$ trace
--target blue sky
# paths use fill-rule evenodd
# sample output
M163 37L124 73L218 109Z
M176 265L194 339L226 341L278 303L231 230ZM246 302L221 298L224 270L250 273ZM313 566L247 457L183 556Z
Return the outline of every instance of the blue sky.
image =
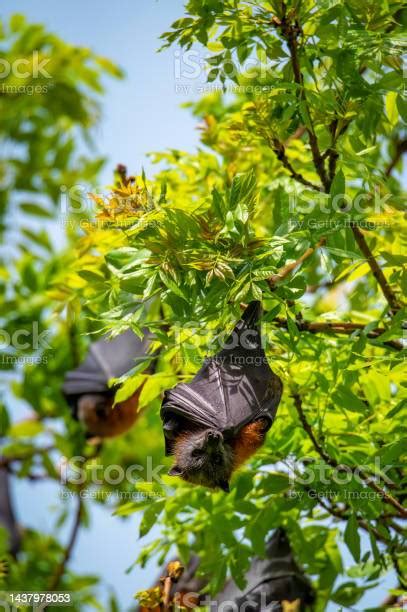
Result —
M111 183L113 169L118 162L126 164L132 173L139 173L143 165L148 171L152 168L146 157L147 152L174 148L192 151L198 143L196 120L180 105L192 97L177 93L174 69L174 48L157 55L160 44L158 37L172 22L183 14L183 2L179 0L118 0L114 2L103 0L70 0L66 2L51 0L5 0L2 4L2 16L22 12L32 21L40 22L68 42L89 47L94 51L114 61L124 69L126 76L122 81L109 80L103 102L102 121L94 133L99 152L109 159L101 178L101 186ZM119 597L121 611L131 606L134 592L149 585L158 571L151 565L145 570L136 569L127 575L124 570L133 563L140 545L137 540L138 519L134 517L127 521L120 521L100 506L94 505L91 528L80 534L70 567L79 572L100 574L107 585L112 585ZM56 485L50 484L18 482L15 487L18 513L23 523L49 532L53 531L53 512L61 503ZM389 576L378 589L364 600L366 606L376 605L382 598L386 586L393 586L393 579ZM65 528L61 537L66 540L68 532ZM333 612L337 606L328 608Z
M112 171L117 162L126 164L131 172L140 171L142 165L150 167L144 156L150 151L172 148L192 150L198 141L198 134L195 128L196 120L179 106L188 99L182 94L176 92L174 73L174 48L158 54L157 50L162 43L157 39L176 19L183 15L183 2L179 0L118 0L112 3L105 0L72 0L65 2L50 0L6 0L2 5L2 16L18 12L24 13L31 21L40 22L68 42L88 47L98 54L108 57L124 69L126 76L122 81L108 79L106 94L103 99L103 118L95 134L100 152L108 157L109 161L101 179L109 184Z

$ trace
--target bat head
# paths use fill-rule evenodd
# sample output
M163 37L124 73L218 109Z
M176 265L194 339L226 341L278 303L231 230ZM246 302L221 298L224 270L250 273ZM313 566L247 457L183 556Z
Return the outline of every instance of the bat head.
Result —
M112 394L95 393L91 394L84 394L80 396L77 402L77 418L84 426L88 434L104 438L117 436L127 431L134 423L138 415L138 401L139 391L136 391L133 395L123 402L117 404L113 407L114 398Z
M211 488L220 488L225 491L229 492L229 482L233 467L233 450L224 440L222 433L214 429L206 429L182 433L175 442L175 450L176 462L169 472L170 475L179 476L189 482Z
M92 426L96 422L107 418L111 409L111 400L104 393L90 393L81 395L77 404L77 412L78 420L82 422L89 430L92 430Z

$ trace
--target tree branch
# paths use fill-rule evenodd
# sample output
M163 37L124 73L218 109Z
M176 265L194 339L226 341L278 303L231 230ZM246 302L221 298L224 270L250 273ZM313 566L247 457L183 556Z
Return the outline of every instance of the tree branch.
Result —
M364 520L357 517L356 519L359 526L367 532L371 532L375 537L378 540L388 545L389 544L389 540L381 535L379 531L374 527L370 525ZM318 502L327 512L333 516L342 520L346 520L349 518L345 511L343 511L326 503L319 497Z
M394 154L389 163L385 171L386 178L390 176L394 168L404 153L407 152L407 139L405 139L396 141L395 146L395 150Z
M172 584L172 580L170 576L168 576L164 578L163 583L163 593L162 597L163 603L163 612L168 612L170 609L170 601Z
M334 468L338 468L338 463L326 453L322 447L317 440L314 434L311 426L308 422L305 416L302 405L302 399L298 393L294 393L292 397L293 397L294 401L294 405L304 430L307 434L311 441L315 449L322 459L329 465Z
M12 497L10 489L9 476L6 467L0 467L0 525L4 527L8 533L9 539L9 549L11 554L15 557L20 548L21 536L15 514Z
M285 150L285 145L276 138L271 138L271 147L279 160L282 164L289 172L292 177L298 182L314 190L319 191L323 191L323 188L311 182L304 178L302 174L298 173L293 167L291 163L287 157Z
M369 247L363 234L359 227L353 223L351 228L359 248L362 253L365 257L375 278L379 285L389 305L392 312L396 312L400 309L400 305L383 272Z
M316 438L311 427L306 418L302 405L302 399L298 393L293 393L294 404L296 409L304 430L309 437L316 451L325 462L333 468L338 468L342 466L339 463L325 451ZM407 511L393 496L378 485L372 477L358 467L358 473L366 485L377 492L387 504L392 505L397 511L399 516L403 518L407 518ZM348 466L352 471L356 467Z
M52 591L56 590L65 571L66 566L69 561L77 538L83 514L83 504L80 495L78 495L77 506L74 522L71 534L66 548L63 557L49 583L48 590Z
M298 49L297 36L301 33L301 29L297 21L293 25L287 17L285 3L282 3L284 14L281 20L274 18L273 22L280 27L283 35L286 40L290 53L295 82L301 87L300 95L305 102L305 92L298 54ZM332 145L328 151L329 177L327 175L324 163L324 158L321 154L316 136L311 123L311 128L306 127L309 138L314 165L324 187L326 193L329 193L336 169L336 163L338 154ZM360 249L365 256L368 262L373 274L378 282L393 312L400 308L396 298L377 262L372 254L360 229L356 225L352 225L352 230L356 241ZM390 164L389 174L403 152L407 147L406 141L402 141L397 148L394 164ZM340 134L336 135L336 125L334 121L330 127L334 143Z
M282 3L283 15L280 21L276 16L272 20L275 25L280 28L283 36L286 41L290 53L291 63L293 69L294 79L295 83L300 86L299 93L299 98L305 102L310 125L305 127L309 140L313 160L315 168L320 178L325 190L329 192L330 183L327 176L323 158L320 151L318 142L313 125L306 99L303 76L301 70L298 54L298 36L302 34L301 26L297 20L291 21L287 13L287 7L284 1Z
M310 322L302 319L300 320L296 320L296 324L299 331L306 331L312 333L340 334L349 335L358 330L364 330L366 325L352 322L324 322ZM383 346L388 346L388 347L399 351L405 349L402 343L395 340L383 342ZM366 333L367 338L377 339L386 331L384 328L377 328ZM279 328L288 329L288 323L286 318L276 317L273 321Z

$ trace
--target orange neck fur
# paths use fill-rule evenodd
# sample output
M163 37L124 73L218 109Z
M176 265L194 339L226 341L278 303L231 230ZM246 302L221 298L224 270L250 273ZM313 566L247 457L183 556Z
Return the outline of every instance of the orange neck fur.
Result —
M265 425L264 420L260 419L251 423L250 423L243 427L233 442L234 458L234 471L248 459L261 447L264 442L265 436Z

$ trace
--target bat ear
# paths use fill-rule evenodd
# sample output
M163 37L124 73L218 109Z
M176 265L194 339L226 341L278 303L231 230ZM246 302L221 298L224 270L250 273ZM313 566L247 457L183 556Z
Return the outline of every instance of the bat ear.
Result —
M173 465L175 466L172 466L168 473L168 475L173 476L180 476L183 474L183 470L177 465Z
M229 493L230 491L230 489L229 484L227 480L223 480L219 482L218 485L224 492Z

